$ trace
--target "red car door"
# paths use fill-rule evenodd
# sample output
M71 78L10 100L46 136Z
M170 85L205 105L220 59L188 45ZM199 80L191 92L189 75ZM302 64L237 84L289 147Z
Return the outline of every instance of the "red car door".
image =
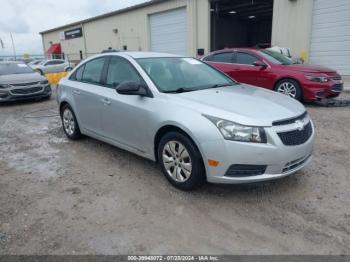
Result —
M236 76L236 80L239 82L253 85L258 86L262 86L262 84L260 80L261 78L261 74L263 74L262 70L264 70L265 69L261 66L256 66L255 67L254 62L259 61L261 61L261 59L251 53L239 51L240 52L236 52L234 57L235 71L234 75Z

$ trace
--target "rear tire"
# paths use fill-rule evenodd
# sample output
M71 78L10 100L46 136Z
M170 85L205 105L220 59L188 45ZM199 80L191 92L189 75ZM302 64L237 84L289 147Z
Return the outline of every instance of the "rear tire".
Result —
M283 94L300 101L302 100L302 93L301 88L298 82L292 79L283 79L283 80L278 81L274 89L277 92Z
M205 170L201 154L193 142L184 134L177 132L169 132L163 136L158 145L158 159L162 168L164 175L172 185L181 190L185 190L186 191L195 189L201 186L205 181Z
M82 137L80 130L76 117L71 107L67 104L65 104L62 108L60 113L63 129L67 137L72 140L77 140Z

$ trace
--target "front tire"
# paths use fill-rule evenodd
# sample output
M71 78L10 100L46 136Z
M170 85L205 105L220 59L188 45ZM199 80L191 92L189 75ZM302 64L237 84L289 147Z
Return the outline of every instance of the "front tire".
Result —
M280 80L276 85L274 89L277 92L283 94L300 101L302 100L302 95L301 88L298 82L292 79L282 79L284 80Z
M82 137L77 120L75 115L71 107L67 104L65 104L62 108L60 113L63 129L66 135L69 139L76 140Z
M205 170L201 154L193 142L185 135L178 132L170 132L163 136L159 143L158 150L158 158L165 176L172 185L181 190L191 190L199 187L205 182Z

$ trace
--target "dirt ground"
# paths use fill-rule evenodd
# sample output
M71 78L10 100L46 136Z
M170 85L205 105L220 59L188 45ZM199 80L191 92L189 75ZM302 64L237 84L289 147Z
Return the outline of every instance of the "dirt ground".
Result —
M69 141L63 133L57 111L56 102L53 98L49 101L22 103L0 106L0 254L197 254L350 254L350 108L329 108L306 106L316 125L317 135L313 163L300 172L282 180L263 184L230 186L208 185L197 191L188 193L176 190L167 182L156 164L119 149L89 138L76 142ZM350 98L349 93L343 97Z

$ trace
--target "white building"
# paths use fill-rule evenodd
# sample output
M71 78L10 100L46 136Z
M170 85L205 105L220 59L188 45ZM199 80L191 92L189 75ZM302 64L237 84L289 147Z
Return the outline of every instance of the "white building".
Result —
M154 0L145 3L49 30L41 32L45 52L55 52L60 50L74 60L79 60L91 54L98 53L105 49L110 48L121 50L132 50L166 52L192 56L205 54L211 51L228 47L248 47L263 43L269 43L283 47L289 47L294 55L304 57L308 62L322 65L337 69L342 75L350 75L350 0L198 0Z

